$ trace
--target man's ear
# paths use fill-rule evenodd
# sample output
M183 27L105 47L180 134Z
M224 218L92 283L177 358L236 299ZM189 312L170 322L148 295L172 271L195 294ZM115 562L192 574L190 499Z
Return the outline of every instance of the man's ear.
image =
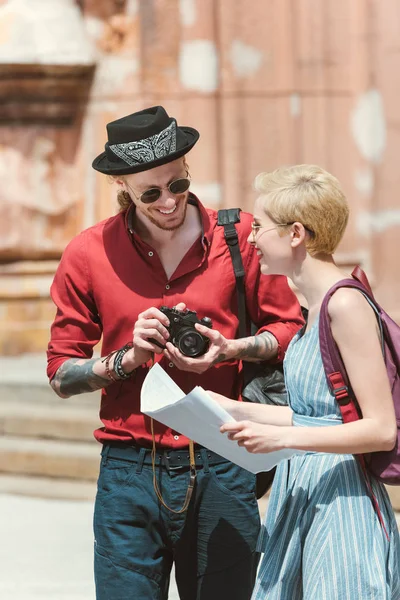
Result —
M115 178L114 181L117 185L122 186L124 184L124 180L120 178Z
M295 248L301 245L304 241L306 236L306 232L304 227L301 223L297 222L295 222L291 227L290 235L291 237L291 245L294 249Z

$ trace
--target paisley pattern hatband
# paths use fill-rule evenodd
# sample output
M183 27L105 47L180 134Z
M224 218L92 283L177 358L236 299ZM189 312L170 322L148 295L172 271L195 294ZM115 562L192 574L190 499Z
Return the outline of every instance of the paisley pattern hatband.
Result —
M125 143L109 145L109 148L126 163L130 166L151 162L175 152L176 148L176 121L173 121L169 126L157 134L142 140Z

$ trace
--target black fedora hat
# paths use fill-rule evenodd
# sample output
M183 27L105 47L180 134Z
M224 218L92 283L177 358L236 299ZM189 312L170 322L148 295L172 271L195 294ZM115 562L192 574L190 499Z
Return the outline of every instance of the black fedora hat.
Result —
M191 127L178 126L175 119L170 117L162 106L156 106L132 114L117 120L110 122L107 126L108 141L105 145L105 151L95 158L92 164L93 168L102 173L112 175L123 175L141 172L173 161L189 152L199 138L199 132Z

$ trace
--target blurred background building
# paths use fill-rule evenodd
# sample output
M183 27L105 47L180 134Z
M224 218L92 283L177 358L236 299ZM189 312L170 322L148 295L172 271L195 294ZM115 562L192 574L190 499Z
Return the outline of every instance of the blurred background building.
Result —
M252 182L256 174L280 165L306 162L319 164L340 178L351 205L351 222L336 259L347 270L358 263L368 272L378 298L390 314L400 321L400 270L398 266L400 243L400 165L400 113L397 104L400 87L400 4L399 0L156 0L0 0L0 344L2 399L0 422L5 452L0 460L0 471L25 474L90 479L96 476L98 447L94 461L90 439L98 395L62 402L50 391L45 376L45 353L54 309L48 291L62 251L74 234L117 211L114 186L91 168L92 159L104 148L107 122L145 107L160 104L182 124L196 127L202 136L188 158L195 191L207 206L253 208ZM45 403L52 402L51 419ZM75 449L61 445L73 440Z
M400 271L398 267L400 227L400 169L397 161L400 154L400 113L396 101L400 90L400 3L396 0L226 0L0 0L0 10L0 356L45 352L54 309L49 297L49 287L60 256L67 242L80 231L116 211L115 190L105 177L93 172L90 161L102 150L106 139L105 123L150 105L162 104L182 124L198 127L202 138L188 158L196 192L207 206L253 208L252 182L256 173L285 164L308 162L320 164L340 178L352 206L351 223L336 258L346 269L359 262L371 277L378 299L400 321Z

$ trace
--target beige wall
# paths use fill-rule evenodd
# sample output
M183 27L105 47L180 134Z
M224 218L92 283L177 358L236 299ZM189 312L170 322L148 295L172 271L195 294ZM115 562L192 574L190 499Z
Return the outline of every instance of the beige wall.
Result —
M61 252L72 235L115 212L114 188L90 167L92 159L104 148L106 122L154 104L163 104L179 123L199 128L202 138L189 156L195 191L210 207L237 206L251 210L254 196L251 188L254 175L284 163L311 162L321 164L341 179L353 210L348 231L337 255L338 262L348 268L359 262L366 270L384 307L400 322L400 270L397 266L400 246L400 217L399 190L400 118L397 104L400 84L400 3L394 0L186 0L57 0L57 13L52 13L53 0L35 0L35 12L28 0L23 11L23 0L2 0L0 7L0 96L6 115L0 122L0 355L43 351L47 346L48 330L54 311L47 292Z

